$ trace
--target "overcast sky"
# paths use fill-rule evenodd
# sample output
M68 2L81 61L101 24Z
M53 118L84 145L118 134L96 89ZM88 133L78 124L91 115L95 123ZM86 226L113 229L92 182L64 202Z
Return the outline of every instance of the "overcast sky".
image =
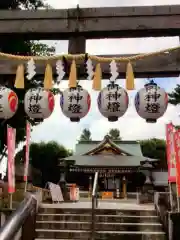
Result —
M46 0L46 2L55 8L72 8L78 4L81 6L79 7L92 7L111 6L129 6L148 5L167 5L178 4L180 3L179 0L150 0L152 1L144 0L110 0L112 1L104 0L68 0L64 1L56 0Z
M103 117L102 117L98 111L96 102L97 94L96 92L92 91L91 87L92 83L89 81L81 81L81 84L90 92L92 99L92 105L89 114L79 123L71 123L61 112L59 105L59 96L56 97L56 105L55 110L49 119L45 120L42 124L34 128L32 134L32 141L44 141L55 140L69 148L74 148L76 141L80 135L83 128L90 128L94 140L101 140L110 128L117 128L120 130L122 138L125 140L134 140L154 137L165 138L165 125L168 121L173 120L175 124L179 124L179 113L178 109L170 105L165 115L155 124L148 124L136 114L134 107L134 98L136 91L142 87L147 80L145 79L136 79L136 90L129 93L131 102L128 110L124 117L120 118L118 122L110 123ZM171 38L152 38L130 39L92 40L87 41L86 51L92 54L111 54L132 53L147 52L170 47L176 46L180 43L178 37ZM64 1L56 0L49 0L48 3L55 8L70 8L74 7L79 3L81 7L121 6L132 5L154 5L157 1L159 5L166 4L178 4L179 0L153 0L149 1L145 0L113 0L109 1L105 0L68 0ZM171 78L169 79L157 79L155 80L159 85L164 87L168 92L171 91L180 80L179 78ZM56 46L56 53L60 54L62 52L67 53L68 45L68 41L49 41L48 43ZM64 90L67 86L67 82L63 81L60 87ZM124 80L118 80L118 83L122 86L124 86ZM112 49L108 51L109 47L110 45ZM103 84L106 85L107 81L104 81Z

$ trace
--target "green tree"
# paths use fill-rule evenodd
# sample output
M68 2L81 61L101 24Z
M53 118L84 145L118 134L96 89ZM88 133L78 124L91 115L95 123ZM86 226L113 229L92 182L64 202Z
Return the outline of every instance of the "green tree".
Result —
M169 96L169 103L171 103L173 105L178 105L180 102L180 84L177 84L177 85L172 92L168 94Z
M120 141L121 139L120 134L120 130L116 128L111 128L113 129L110 129L108 134L112 140L116 141Z
M144 140L140 141L140 143L143 155L146 157L152 158L155 159L159 159L160 161L158 167L160 168L167 169L166 149L166 144L165 140L161 139L160 139L152 138L154 139Z
M71 155L72 153L73 152L67 149L62 145L58 144L57 142L51 141L47 143L43 142L39 143L32 143L30 146L30 164L35 168L41 171L42 175L42 186L44 187L47 182L49 181L57 183L59 181L60 175L60 167L58 166L60 162L60 159L62 159ZM23 149L17 153L15 159L16 159L16 163L20 163L24 162L25 151L25 147L23 147Z
M86 141L92 141L91 134L90 130L85 128L82 132L81 136L80 137L79 142Z
M35 87L41 86L43 82L39 83L33 79L31 82L25 82L25 89L22 90L18 89L14 89L13 85L15 76L3 76L1 80L7 87L11 87L17 94L19 99L19 105L18 110L14 117L6 121L2 120L0 122L0 151L1 157L6 153L5 149L6 145L7 128L7 124L15 128L16 128L16 142L17 144L22 141L24 141L26 120L28 119L32 125L36 125L39 123L29 118L25 115L23 101L25 92L30 88ZM21 39L6 38L2 37L0 40L0 51L13 54L24 55L52 55L55 51L54 47L50 47L45 44L41 43L37 41L33 41ZM18 9L22 8L27 9L36 9L40 7L46 7L43 0L0 0L0 10L5 9ZM41 79L35 79L38 80L43 80Z
M8 10L14 9L18 9L22 8L29 9L34 9L34 10L40 7L44 7L45 6L44 4L44 0L1 0L0 3L0 9L10 9Z

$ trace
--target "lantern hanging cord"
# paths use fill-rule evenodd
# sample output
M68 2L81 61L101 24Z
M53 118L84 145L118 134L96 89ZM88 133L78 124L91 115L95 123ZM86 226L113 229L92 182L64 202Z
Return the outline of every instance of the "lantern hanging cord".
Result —
M87 54L66 54L51 56L26 56L9 54L1 52L0 53L0 58L2 58L12 60L27 61L32 59L35 61L44 61L59 60L63 60L64 58L68 60L83 60L86 58ZM132 61L141 60L147 57L157 56L161 54L167 54L169 53L177 50L180 49L180 46L176 46L178 47L169 48L162 50L154 52L147 53L134 55L135 56L123 57L102 57L88 54L88 58L89 58L100 63L110 62L114 60L117 62L127 62Z

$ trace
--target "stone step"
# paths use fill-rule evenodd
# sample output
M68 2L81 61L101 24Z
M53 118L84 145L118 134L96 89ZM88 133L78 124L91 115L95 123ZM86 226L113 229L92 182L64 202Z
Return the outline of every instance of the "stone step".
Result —
M162 225L159 223L113 223L106 222L102 223L98 223L98 221L95 225L95 228L98 232L98 230L107 231L148 231L152 232L153 231L158 232L162 230ZM37 229L48 229L57 230L55 229L64 230L66 229L71 230L91 230L91 223L85 222L73 222L67 221L69 222L63 221L37 221L36 226Z
M159 218L156 216L143 216L133 215L135 216L126 215L120 216L122 215L97 215L96 217L96 221L101 222L116 222L133 223L142 222L153 223L151 222L157 223L159 222ZM42 214L38 214L37 217L37 221L77 221L90 222L92 217L91 214L67 214L54 214L44 213Z
M101 209L96 209L96 214L105 215L127 215L132 216L136 215L141 216L154 216L156 215L156 211L154 210L150 210L142 209L144 210L138 209ZM86 208L65 208L40 208L39 211L39 213L53 214L74 214L91 214L91 211L93 210Z
M95 239L114 240L120 240L118 239L125 240L129 240L133 239L140 240L165 240L166 236L164 232L145 232L123 231L97 231L95 235ZM42 239L83 239L90 240L91 238L91 233L90 231L70 230L62 230L42 229L36 229L37 234L37 238Z

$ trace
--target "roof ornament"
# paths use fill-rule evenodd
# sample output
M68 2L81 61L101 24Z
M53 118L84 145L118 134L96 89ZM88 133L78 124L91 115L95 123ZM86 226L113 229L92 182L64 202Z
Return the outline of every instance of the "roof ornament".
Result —
M104 136L104 139L109 140L110 138L110 136L108 134Z

